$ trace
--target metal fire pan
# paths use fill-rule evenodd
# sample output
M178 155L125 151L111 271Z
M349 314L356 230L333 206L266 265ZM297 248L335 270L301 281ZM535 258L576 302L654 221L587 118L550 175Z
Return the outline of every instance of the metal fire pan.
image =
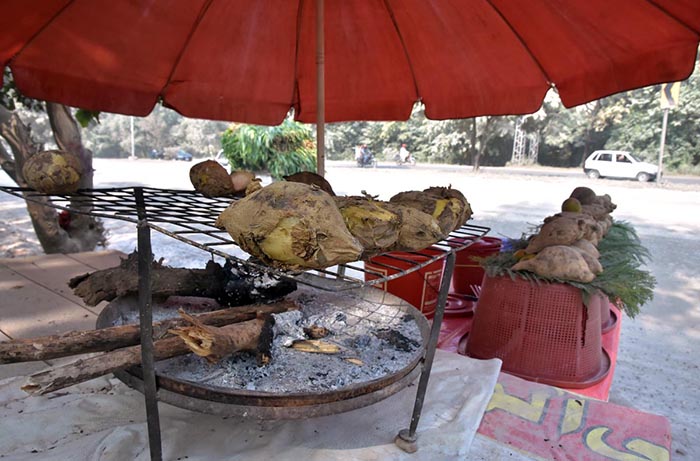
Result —
M396 296L379 289L369 287L342 293L328 292L308 287L302 287L290 296L322 296L324 300L332 302L335 309L354 306L360 298L363 302L373 302L377 307L390 306L402 315L410 315L419 327L422 338L422 347L418 348L407 365L393 373L387 374L379 378L332 390L292 393L286 392L280 393L219 387L179 379L157 372L158 400L191 410L220 415L245 416L262 419L294 419L328 415L347 411L373 404L394 394L413 382L420 373L421 363L429 337L430 326L426 318L415 308ZM116 299L105 307L98 317L96 328L104 328L120 323L119 318L132 317L138 310L137 296L130 296ZM115 376L131 387L143 392L141 366L115 372ZM164 307L155 299L153 305L154 311Z

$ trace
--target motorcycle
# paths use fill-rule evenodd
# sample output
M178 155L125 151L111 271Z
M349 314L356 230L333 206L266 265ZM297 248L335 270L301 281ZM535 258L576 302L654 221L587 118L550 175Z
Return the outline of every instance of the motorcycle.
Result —
M357 159L357 166L360 167L366 167L364 166L376 168L377 166L377 161L373 153L370 152L358 158Z
M396 163L398 166L406 164L409 165L414 166L416 163L416 161L411 154L406 159L402 159L399 153L396 153L393 158L393 159Z

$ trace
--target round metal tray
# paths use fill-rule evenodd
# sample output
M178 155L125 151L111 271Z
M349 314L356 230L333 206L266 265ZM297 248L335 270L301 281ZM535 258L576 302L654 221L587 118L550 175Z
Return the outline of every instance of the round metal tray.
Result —
M347 411L373 404L390 396L407 386L417 377L428 340L430 327L426 318L415 308L394 295L375 288L364 288L343 293L327 292L307 287L302 287L286 298L299 299L310 296L319 298L337 310L356 308L358 304L373 306L367 316L373 315L377 309L387 310L397 316L408 316L416 322L423 342L413 353L409 362L399 370L371 380L331 390L303 392L268 392L206 385L173 377L156 371L159 400L185 409L226 416L245 416L262 419L295 419L328 415ZM115 300L105 307L98 317L96 328L103 328L124 322L119 320L138 312L137 297L123 297ZM115 376L131 387L143 392L141 367L115 372ZM165 307L155 299L153 305L154 313Z

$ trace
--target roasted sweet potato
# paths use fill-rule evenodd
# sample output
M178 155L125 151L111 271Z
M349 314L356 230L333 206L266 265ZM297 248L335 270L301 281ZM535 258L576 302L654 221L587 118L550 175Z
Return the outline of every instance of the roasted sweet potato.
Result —
M362 255L363 248L359 241L347 230L342 216L331 196L317 187L299 183L282 181L273 183L239 200L233 202L217 219L217 226L224 227L241 248L262 261L273 266L289 269L318 269L356 260Z

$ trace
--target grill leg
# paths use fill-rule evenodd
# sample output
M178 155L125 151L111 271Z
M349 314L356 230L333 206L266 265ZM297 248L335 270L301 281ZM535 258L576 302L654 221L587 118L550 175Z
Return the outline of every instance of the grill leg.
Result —
M150 232L146 215L142 188L135 188L135 194L138 214L137 235L138 253L139 293L140 333L144 390L151 461L162 461L161 437L159 415L157 401L153 349L151 277L151 268L152 254Z
M424 358L424 363L418 386L414 407L409 429L404 429L399 432L395 439L395 444L400 448L408 453L412 453L416 452L418 448L416 431L421 414L431 370L441 326L456 258L455 252L451 251L446 258L445 268L442 276L437 306L433 320L429 339Z

